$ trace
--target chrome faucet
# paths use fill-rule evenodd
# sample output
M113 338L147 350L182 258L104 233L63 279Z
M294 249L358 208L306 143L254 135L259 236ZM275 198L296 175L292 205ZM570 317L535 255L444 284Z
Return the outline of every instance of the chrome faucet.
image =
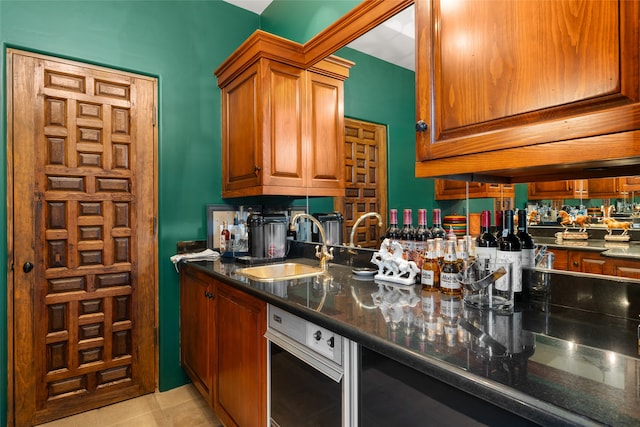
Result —
M320 266L323 270L327 270L329 263L333 258L333 248L328 249L326 243L325 231L321 223L314 217L308 214L304 213L298 213L292 217L290 224L290 230L295 232L295 223L301 218L306 218L310 220L318 227L320 235L322 242L322 247L320 250L320 245L316 246L316 256L320 261Z
M382 227L383 225L382 219L380 214L376 212L367 212L369 213L365 213L358 218L354 224L351 231L349 247L355 247L354 243L355 233L357 228L362 221L368 217L377 217L379 227Z

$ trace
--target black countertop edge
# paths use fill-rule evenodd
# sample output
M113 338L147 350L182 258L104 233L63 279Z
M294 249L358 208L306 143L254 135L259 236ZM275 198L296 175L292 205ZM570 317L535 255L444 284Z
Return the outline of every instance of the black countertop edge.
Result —
M386 340L365 333L331 317L300 305L290 303L269 293L246 285L230 277L215 271L209 266L210 262L197 262L189 264L218 280L311 322L315 323L362 345L380 354L488 402L537 423L547 426L600 426L601 424L591 419L547 403L516 390L446 363L403 347Z

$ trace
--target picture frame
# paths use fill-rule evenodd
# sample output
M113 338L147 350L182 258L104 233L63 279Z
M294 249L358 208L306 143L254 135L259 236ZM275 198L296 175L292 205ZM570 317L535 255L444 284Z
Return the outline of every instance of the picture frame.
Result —
M228 225L233 224L235 214L240 211L240 206L223 204L212 204L206 206L207 232L207 248L214 250L219 250L220 248L219 240L220 230L220 226L226 221ZM261 211L261 206L255 205L247 206L243 205L243 209L245 213L257 212Z

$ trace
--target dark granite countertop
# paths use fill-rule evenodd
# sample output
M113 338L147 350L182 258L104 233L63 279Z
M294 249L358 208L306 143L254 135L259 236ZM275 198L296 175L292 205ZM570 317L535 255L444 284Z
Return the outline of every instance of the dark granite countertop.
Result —
M333 264L324 276L277 282L258 282L236 273L236 269L247 266L236 263L216 261L189 263L215 278L344 336L370 349L542 425L608 425L625 426L640 425L640 367L638 334L640 309L640 284L636 281L607 281L607 286L602 286L603 279L584 278L578 275L531 271L531 281L548 286L549 291L530 297L516 313L505 315L470 309L459 300L446 297L436 292L422 295L420 286L397 285L354 275L350 267ZM494 338L499 344L489 338L478 339L474 327L464 329L465 321ZM302 258L295 261L316 265L318 260Z

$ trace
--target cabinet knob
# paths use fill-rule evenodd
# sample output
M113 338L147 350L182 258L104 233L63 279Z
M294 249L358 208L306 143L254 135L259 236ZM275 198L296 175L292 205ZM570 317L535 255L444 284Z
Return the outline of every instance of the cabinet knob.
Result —
M575 261L573 262L573 266L578 267L579 266L579 262Z
M214 298L214 294L212 292L206 291L205 290L204 295L205 297L209 299L213 299Z
M24 273L28 273L31 272L34 266L32 263L27 261L27 262L24 263L23 267L23 271Z
M428 124L422 120L420 120L416 123L415 127L417 132L423 132L428 130Z
M261 167L256 165L254 167L254 171L257 176L261 170Z

